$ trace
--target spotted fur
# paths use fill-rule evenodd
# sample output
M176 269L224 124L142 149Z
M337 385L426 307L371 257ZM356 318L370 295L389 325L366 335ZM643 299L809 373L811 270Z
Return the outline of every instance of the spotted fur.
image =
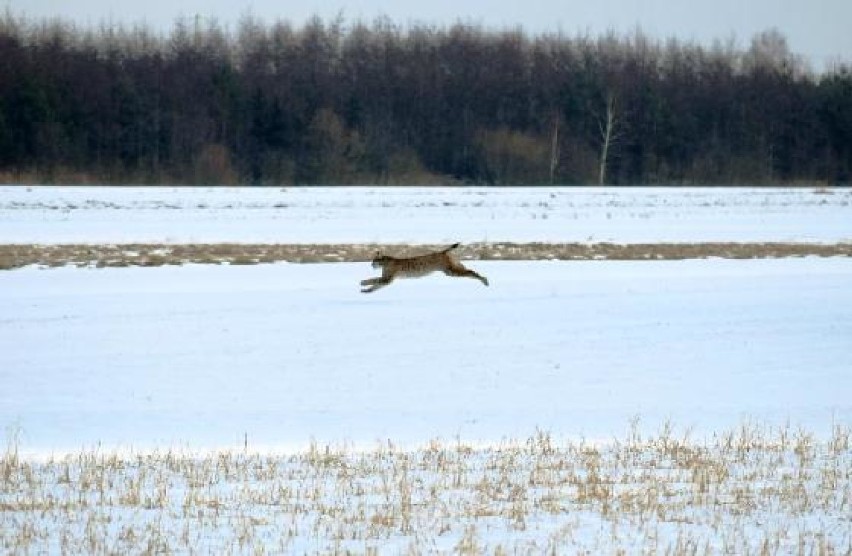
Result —
M366 279L361 281L362 293L369 293L388 285L396 278L413 278L425 276L434 272L442 272L448 276L459 277L468 277L478 279L485 285L489 285L487 278L464 266L449 252L459 246L458 242L440 251L417 256L402 258L387 256L377 252L372 261L372 267L381 269L382 273L380 277Z

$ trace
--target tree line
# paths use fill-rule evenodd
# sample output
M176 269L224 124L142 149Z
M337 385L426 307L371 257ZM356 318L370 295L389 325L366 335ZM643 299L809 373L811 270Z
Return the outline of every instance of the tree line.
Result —
M141 26L77 27L65 21L22 19L7 13L0 20L0 175L8 181L25 177L51 182L231 184L475 183L492 184L679 184L848 183L852 177L852 69L845 63L817 73L789 49L785 37L773 29L756 35L744 49L731 40L707 46L675 40L654 40L638 31L627 35L528 34L519 29L492 30L469 24L400 26L384 18L368 24L315 18L297 27L283 20L269 24L246 16L232 31L208 19L178 20L167 34Z

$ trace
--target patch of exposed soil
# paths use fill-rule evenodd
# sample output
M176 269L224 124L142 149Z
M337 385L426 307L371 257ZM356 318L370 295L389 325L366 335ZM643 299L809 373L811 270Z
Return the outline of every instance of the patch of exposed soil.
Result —
M106 267L194 264L257 264L283 261L295 263L342 262L369 261L378 250L391 255L408 256L444 247L438 245L369 244L121 244L117 245L0 245L0 269L6 270L30 265L53 266L83 266ZM668 260L706 258L728 258L732 259L761 258L852 256L852 243L822 244L790 243L669 243L635 244L530 243L489 242L462 245L456 252L461 259L498 260Z

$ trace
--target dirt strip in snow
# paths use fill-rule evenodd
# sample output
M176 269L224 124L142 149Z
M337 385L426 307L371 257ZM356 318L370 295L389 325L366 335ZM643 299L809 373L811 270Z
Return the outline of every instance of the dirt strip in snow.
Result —
M153 266L184 264L256 264L278 262L305 263L330 262L354 262L370 260L377 251L393 255L408 256L444 247L440 245L379 244L224 244L179 244L33 245L0 245L0 269L7 270L32 265L51 266L94 266L98 267ZM819 244L799 243L666 243L634 244L530 243L491 242L464 244L456 251L461 259L498 260L670 260L708 258L727 258L731 259L762 258L852 256L852 243Z

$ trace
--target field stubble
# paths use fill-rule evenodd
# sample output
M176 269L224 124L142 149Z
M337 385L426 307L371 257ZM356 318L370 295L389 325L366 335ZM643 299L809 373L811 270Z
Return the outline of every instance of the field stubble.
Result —
M291 454L257 453L249 450L193 454L170 450L141 453L103 453L97 449L35 461L19 457L17 446L11 443L0 460L0 547L4 552L123 553L342 553L509 553L615 552L776 554L782 553L821 554L848 553L852 547L852 457L850 428L838 425L822 441L809 432L786 427L771 429L751 424L699 441L665 423L656 434L643 438L635 421L623 438L608 442L558 441L540 430L527 439L486 446L435 440L418 449L405 449L384 441L369 449L315 445Z

